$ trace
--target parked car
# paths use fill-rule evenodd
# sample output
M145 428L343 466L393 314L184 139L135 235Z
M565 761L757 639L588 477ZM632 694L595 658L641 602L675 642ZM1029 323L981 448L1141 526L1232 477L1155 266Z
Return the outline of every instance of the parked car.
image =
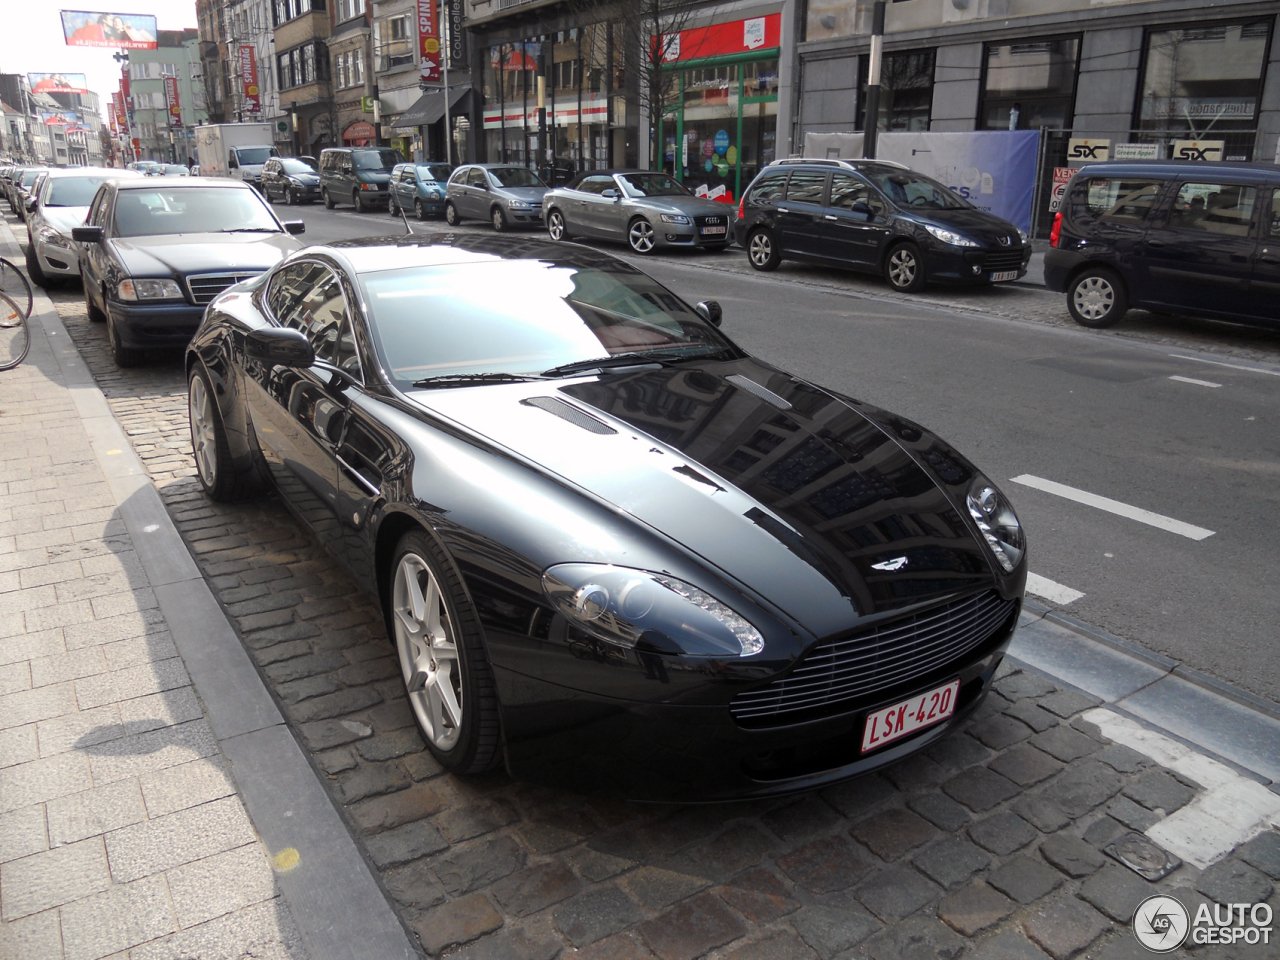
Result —
M192 175L191 170L184 164L154 164L145 171L145 175L150 176L181 177L187 177Z
M263 166L261 185L264 196L271 202L278 198L288 205L294 205L306 202L314 202L320 199L320 178L317 164L313 158L294 157L270 158Z
M105 181L94 196L85 225L73 228L71 237L81 244L79 262L89 319L106 323L113 356L120 367L137 365L151 349L185 346L199 323L206 305L222 290L258 275L303 245L292 237L306 229L301 221L282 223L256 190L245 182L221 178L146 178Z
M1024 275L1033 249L1025 232L1007 221L981 210L940 183L898 164L885 161L788 159L769 164L744 192L735 229L736 241L746 249L749 262L756 270L774 270L783 259L799 259L881 274L895 290L914 293L928 283L988 284L1014 281Z
M192 438L200 482L214 500L235 499L268 482L381 603L416 722L435 759L454 773L477 773L502 762L519 779L649 800L712 800L808 791L876 770L938 742L982 702L1017 623L1026 574L1025 539L1012 508L992 482L946 443L908 420L830 392L752 357L717 329L721 310L712 302L691 305L624 261L589 248L532 239L441 234L345 241L309 248L212 303L187 352Z
M1045 260L1045 283L1049 290L1066 293L1068 311L1083 327L1112 327L1132 305L1161 312L1191 314L1273 327L1280 323L1280 171L1272 164L1170 161L1098 162L1082 168L1068 185L1061 209L1055 216Z
M161 165L159 161L145 160L139 160L127 164L126 169L137 171L144 174L152 167Z
M637 253L646 254L659 247L702 247L723 251L732 238L731 227L735 212L733 206L693 195L671 176L658 171L619 170L587 172L577 177L566 186L553 189L543 198L544 216L550 238L554 240L584 237L624 241Z
M450 176L446 190L445 217L448 224L453 227L466 218L490 220L495 230L502 231L515 224L524 225L540 224L542 220L542 199L549 188L537 174L523 167L504 164L471 164L458 167Z
M357 212L384 207L388 204L390 173L404 158L394 148L333 148L322 150L320 158L320 174L321 194L326 208L333 209L336 204L350 202Z
M453 169L450 165L441 163L404 163L396 166L392 172L390 182L389 212L397 217L401 209L413 211L417 219L424 220L428 216L438 216L443 214L447 182Z
M138 179L143 175L135 171L105 168L77 167L50 171L41 188L31 199L27 216L27 235L26 266L31 279L38 284L46 287L60 280L80 277L77 246L71 236L73 228L84 223L94 196L103 182L115 179Z
M50 170L46 167L26 167L15 181L11 193L11 205L20 220L25 222L27 214L27 202L38 183Z

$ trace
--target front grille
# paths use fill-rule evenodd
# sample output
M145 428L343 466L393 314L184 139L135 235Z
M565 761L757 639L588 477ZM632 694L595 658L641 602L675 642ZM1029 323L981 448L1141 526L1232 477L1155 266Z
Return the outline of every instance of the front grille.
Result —
M235 274L216 274L188 276L186 280L193 302L198 305L208 304L220 293L234 284L247 280L257 275L256 273L239 273Z
M1007 251L988 251L983 258L983 271L994 272L1017 270L1021 269L1023 257L1023 250L1020 248Z
M702 216L694 218L695 225L700 229L704 226L727 226L727 217L721 216Z
M1006 624L1018 601L1001 599L993 590L936 607L899 620L890 621L862 633L817 644L791 674L756 690L740 693L729 706L735 719L757 726L775 719L781 723L795 722L800 711L838 712L842 705L932 673L980 647Z

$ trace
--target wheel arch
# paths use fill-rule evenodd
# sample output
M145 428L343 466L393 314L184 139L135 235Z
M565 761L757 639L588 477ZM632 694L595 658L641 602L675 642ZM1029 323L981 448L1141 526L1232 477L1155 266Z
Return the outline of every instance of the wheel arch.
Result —
M1084 272L1091 270L1104 270L1118 282L1126 298L1132 305L1129 282L1123 272L1108 262L1094 259L1085 260L1073 267L1067 276L1065 283L1068 295L1071 286Z

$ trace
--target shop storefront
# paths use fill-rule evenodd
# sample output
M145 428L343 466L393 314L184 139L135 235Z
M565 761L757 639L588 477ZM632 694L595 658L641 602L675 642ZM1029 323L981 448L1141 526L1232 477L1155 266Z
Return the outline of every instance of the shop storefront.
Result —
M733 204L762 167L778 156L779 57L781 46L782 14L775 13L690 29L663 38L666 46L663 69L672 78L666 85L666 107L655 131L662 148L662 167L697 194Z
M351 147L358 146L376 146L376 131L372 124L365 121L357 121L347 126L342 132L342 140L343 146Z

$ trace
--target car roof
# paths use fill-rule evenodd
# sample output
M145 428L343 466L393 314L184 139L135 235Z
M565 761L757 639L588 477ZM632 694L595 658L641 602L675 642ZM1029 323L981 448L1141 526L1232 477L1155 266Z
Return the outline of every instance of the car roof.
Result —
M1233 179L1254 183L1273 182L1280 178L1280 169L1273 164L1258 162L1223 161L1141 160L1137 161L1102 161L1086 164L1079 168L1080 174L1114 176L1121 175L1154 177L1167 179L1172 177L1215 175L1221 176L1224 172Z
M126 179L133 179L139 176L138 171L114 168L85 166L81 167L54 169L49 171L49 178L58 179L91 176L101 176L105 174L111 177L118 177Z
M189 177L183 178L165 179L165 189L184 189L198 187L211 187L223 189L252 189L248 184L242 181L209 177ZM156 178L143 178L122 180L117 183L118 189L156 189Z
M492 262L496 259L545 262L584 267L590 266L628 269L630 265L617 257L577 244L565 244L532 237L511 237L480 234L440 234L408 235L395 238L377 237L339 241L309 247L294 256L327 255L341 262L355 274L368 274L416 266L432 267Z

